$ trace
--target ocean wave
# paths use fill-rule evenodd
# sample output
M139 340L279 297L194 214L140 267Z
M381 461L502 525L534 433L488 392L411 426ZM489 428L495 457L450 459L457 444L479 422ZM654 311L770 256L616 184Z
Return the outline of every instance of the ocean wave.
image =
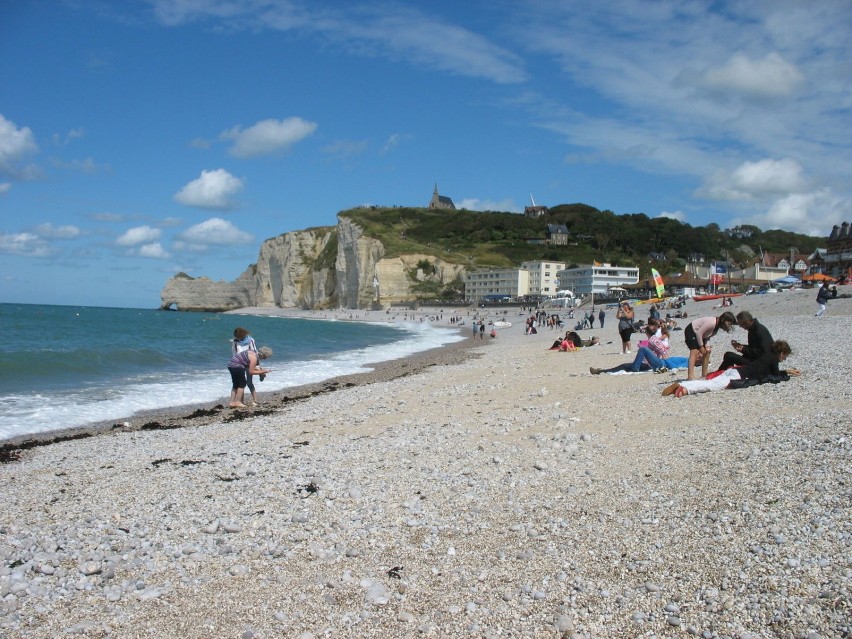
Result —
M157 371L138 371L136 375L125 374L120 377L90 377L86 384L61 387L33 394L31 386L24 392L0 396L0 439L79 426L99 422L127 418L141 411L201 403L226 401L230 390L230 379L223 359L218 357L215 364L192 370L159 362L153 354ZM370 364L397 359L464 339L457 330L416 323L394 325L398 330L393 341L374 346L344 350L313 359L281 361L276 369L274 358L268 362L272 372L262 384L255 378L256 388L260 394L371 370ZM108 360L111 368L121 361L122 355ZM76 357L67 362L68 371L72 371Z

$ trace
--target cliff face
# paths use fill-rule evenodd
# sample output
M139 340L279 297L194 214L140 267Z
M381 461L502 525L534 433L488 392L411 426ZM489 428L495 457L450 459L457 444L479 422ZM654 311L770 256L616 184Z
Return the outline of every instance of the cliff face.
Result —
M234 282L214 282L207 277L192 278L182 272L167 282L161 293L161 308L191 311L224 311L249 306L320 308L368 308L378 299L382 304L414 300L412 286L425 279L447 282L464 273L463 267L448 263L429 255L408 255L384 259L385 249L380 241L364 236L361 229L346 218L339 218L337 227L322 227L283 234L265 241L260 248L257 264L252 265ZM417 269L425 260L431 264L428 274Z
M255 305L255 282L254 269L251 265L235 282L215 281L205 277L193 278L181 272L167 282L161 293L161 308L188 311L206 311L217 312Z

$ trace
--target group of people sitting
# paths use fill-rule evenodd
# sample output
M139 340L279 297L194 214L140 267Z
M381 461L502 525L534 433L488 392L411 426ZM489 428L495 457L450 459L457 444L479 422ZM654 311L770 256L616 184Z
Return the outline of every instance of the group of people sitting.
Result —
M747 311L742 311L736 315L728 311L717 317L704 317L693 320L684 330L684 335L689 351L689 357L669 357L669 328L665 322L651 318L644 329L647 338L640 342L634 361L607 369L591 367L590 374L597 375L603 373L655 371L662 372L678 368L687 368L687 380L673 383L663 390L662 395L680 397L685 395L750 385L767 381L778 381L801 374L797 369L780 370L779 365L792 353L787 341L773 340L769 330ZM709 340L720 331L731 332L736 324L748 332L748 340L746 345L732 339L731 344L733 350L725 353L719 369L713 373L708 372L711 350ZM696 380L696 367L701 366L701 377Z
M778 381L802 374L798 369L781 370L778 365L787 359L792 351L787 341L773 339L768 329L760 323L747 311L742 311L735 316L729 311L716 318L711 317L694 320L685 330L686 343L690 350L687 380L673 383L663 390L662 395L680 397L690 394L715 391L732 387L736 388L769 381ZM748 332L748 340L745 345L736 340L730 342L734 350L725 353L718 371L708 373L711 348L708 342L720 329L731 333L735 324ZM695 365L701 364L701 378L695 378Z

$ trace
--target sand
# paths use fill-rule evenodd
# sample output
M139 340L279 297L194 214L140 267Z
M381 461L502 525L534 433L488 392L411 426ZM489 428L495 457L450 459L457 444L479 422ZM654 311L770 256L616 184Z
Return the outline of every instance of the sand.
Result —
M494 340L465 339L466 348L439 350L353 380L326 384L293 400L277 396L256 413L222 410L192 419L165 413L158 429L106 429L97 436L19 450L20 460L0 465L4 495L0 507L0 637L110 636L123 637L618 637L691 635L706 637L848 637L852 570L852 438L852 359L845 345L852 314L852 299L833 300L825 318L813 318L815 290L736 298L733 311L749 310L794 351L787 363L804 374L785 383L675 399L660 397L661 389L685 373L590 376L588 369L624 362L612 312L604 329L581 332L602 337L603 345L573 353L548 352L554 331L525 337L520 316ZM712 302L688 303L689 317L722 312ZM681 332L674 333L672 355L686 355ZM718 336L713 362L720 362L725 340Z

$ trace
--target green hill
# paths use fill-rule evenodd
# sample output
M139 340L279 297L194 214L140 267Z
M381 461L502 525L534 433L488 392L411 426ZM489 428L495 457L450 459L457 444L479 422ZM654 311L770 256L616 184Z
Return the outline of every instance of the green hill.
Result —
M824 239L780 230L763 231L753 226L742 226L722 231L717 224L695 227L670 218L650 218L642 213L617 215L613 212L578 203L555 206L545 216L533 219L516 213L435 210L420 208L359 208L343 211L339 215L355 222L370 236L380 240L386 248L388 258L408 253L432 254L452 263L465 264L468 268L511 267L523 261L546 260L563 262L569 265L600 261L623 265L647 263L651 253L664 255L668 258L654 263L663 274L681 270L690 254L700 253L708 261L728 259L736 263L746 262L761 249L772 253L788 253L792 247L801 253L809 253L824 243ZM546 224L565 224L570 234L568 247L530 243L534 239L544 240Z

